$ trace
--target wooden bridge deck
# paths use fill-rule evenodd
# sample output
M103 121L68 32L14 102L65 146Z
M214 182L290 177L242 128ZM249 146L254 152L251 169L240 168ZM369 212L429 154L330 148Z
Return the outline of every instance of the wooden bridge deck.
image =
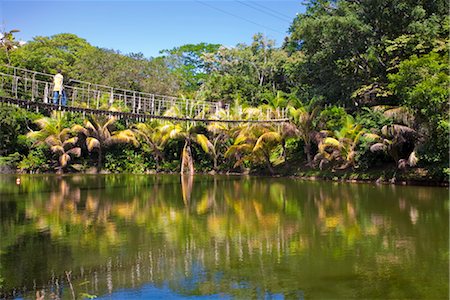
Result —
M121 89L97 84L70 79L64 89L66 95L67 105L62 105L60 98L58 104L53 104L53 75L11 66L0 66L0 92L4 96L0 96L0 103L15 105L29 109L52 111L56 110L98 115L113 116L119 119L130 119L140 121L144 121L153 119L179 121L188 121L210 123L214 122L231 123L277 123L288 122L287 109L283 108L274 110L270 109L260 113L257 119L233 120L229 118L230 112L229 105L211 101L182 98ZM219 119L206 118L205 116L216 116L218 111L225 112L226 117ZM166 116L165 112L172 109L177 110L180 116ZM242 107L236 107L238 111L243 112Z
M9 97L4 97L0 96L0 103L10 105L14 105L31 110L40 110L55 111L53 110L99 115L114 117L120 119L129 119L139 121L145 121L154 119L174 121L189 121L196 122L213 123L217 122L222 123L278 123L289 122L288 118L260 120L238 120L216 119L193 118L175 117L159 115L154 115L147 113L142 113L124 112L107 110L69 106L64 106L56 104L39 102L29 100L17 99Z

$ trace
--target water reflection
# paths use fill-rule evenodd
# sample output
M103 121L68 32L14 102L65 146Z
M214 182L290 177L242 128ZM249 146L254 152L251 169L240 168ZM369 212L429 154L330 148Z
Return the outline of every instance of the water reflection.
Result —
M43 289L47 296L53 293L54 297L71 298L72 292L65 272L71 272L70 279L75 296L114 294L117 289L137 289L145 284L181 295L227 295L235 297L256 298L278 295L288 298L447 298L448 291L448 189L438 188L357 185L310 182L284 179L190 176L99 176L76 175L72 176L23 176L18 186L15 177L0 177L1 240L0 271L1 295L23 295L34 298L37 290Z

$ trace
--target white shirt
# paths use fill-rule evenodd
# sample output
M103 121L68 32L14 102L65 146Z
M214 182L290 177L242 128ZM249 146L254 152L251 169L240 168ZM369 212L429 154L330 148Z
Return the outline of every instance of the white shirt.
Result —
M59 73L54 76L54 84L53 91L57 91L60 92L62 91L63 79L63 75L62 75Z

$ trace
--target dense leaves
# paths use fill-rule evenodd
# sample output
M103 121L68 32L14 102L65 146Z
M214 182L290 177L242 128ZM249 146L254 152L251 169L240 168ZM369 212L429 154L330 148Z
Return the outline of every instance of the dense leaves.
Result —
M73 118L67 129L77 123L81 150L80 164L86 168L92 165L86 153L98 152L97 162L102 163L102 149L106 144L108 165L114 165L111 152L128 158L137 151L144 154L145 160L136 160L137 169L187 170L192 173L194 169L228 171L238 167L243 171L262 167L274 172L277 165L296 160L298 168L318 167L331 169L362 168L384 165L392 169L417 167L448 172L449 99L448 38L450 24L446 2L426 0L417 1L397 0L340 1L312 0L306 3L306 12L295 16L282 48L275 47L275 42L260 34L255 34L250 45L240 44L233 47L204 43L183 45L161 52L162 57L146 58L141 53L124 55L117 51L97 48L73 34L59 34L49 37L37 37L21 47L14 39L14 30L2 34L0 60L17 66L50 73L61 67L66 77L140 91L185 96L195 99L221 102L219 107L229 106L229 112L220 109L214 117L200 110L201 117L256 120L268 115L279 118L289 113L291 123L278 126L241 124L234 126L157 122L135 125L119 123L117 140L127 142L113 147L83 130L89 130L89 123ZM2 108L1 129L1 155L19 154L30 161L30 153L25 141L19 137L33 118L27 115L18 115L9 108ZM195 117L192 113L171 108L164 114L174 116L180 114Z

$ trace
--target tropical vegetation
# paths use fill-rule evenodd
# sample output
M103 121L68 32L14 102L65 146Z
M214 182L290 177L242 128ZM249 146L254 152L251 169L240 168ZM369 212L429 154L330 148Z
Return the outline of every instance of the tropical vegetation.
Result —
M449 75L448 68L450 19L445 1L311 1L307 3L307 12L295 16L282 46L276 47L275 42L260 34L255 35L251 44L239 44L234 47L203 43L186 45L161 51L161 57L147 58L139 53L123 54L114 50L97 48L74 34L59 34L48 37L37 37L23 45L14 40L15 29L4 33L1 42L0 60L5 64L50 73L62 67L65 77L144 92L173 95L197 99L199 104L206 100L228 105L229 111L219 110L213 116L199 108L194 113L203 118L218 118L233 120L261 120L267 115L278 116L287 111L290 123L280 124L256 123L219 123L152 121L140 123L67 113L49 120L47 112L35 113L8 106L0 106L0 168L8 167L23 172L91 172L148 172L159 171L188 173L201 172L250 172L285 175L329 174L332 178L344 174L361 178L372 172L368 177L389 179L414 174L417 179L447 181L449 173ZM173 107L165 112L166 117L193 114Z

